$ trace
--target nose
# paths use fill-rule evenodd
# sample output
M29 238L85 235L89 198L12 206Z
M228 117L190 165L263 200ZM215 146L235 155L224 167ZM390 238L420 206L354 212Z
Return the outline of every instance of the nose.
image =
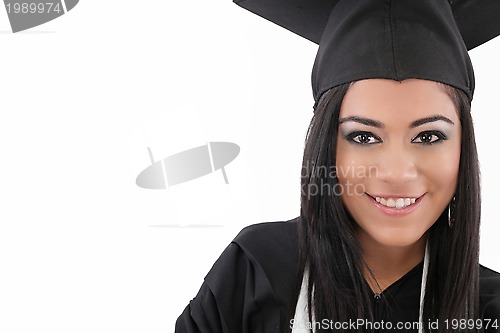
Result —
M417 157L410 152L408 148L402 147L393 147L395 146L386 148L380 156L380 159L377 167L376 174L377 179L394 186L404 185L417 179L418 174L417 165Z

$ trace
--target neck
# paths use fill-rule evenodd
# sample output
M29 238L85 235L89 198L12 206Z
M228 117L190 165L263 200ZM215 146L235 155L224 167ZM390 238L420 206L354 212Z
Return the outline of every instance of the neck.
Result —
M387 246L379 243L366 235L360 235L359 239L364 259L368 267L364 266L364 275L367 282L370 286L373 292L380 293L403 276L422 261L424 257L426 241L426 235L413 244L405 246Z

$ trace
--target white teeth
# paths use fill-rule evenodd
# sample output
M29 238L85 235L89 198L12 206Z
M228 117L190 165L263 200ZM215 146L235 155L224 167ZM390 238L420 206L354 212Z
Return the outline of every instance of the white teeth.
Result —
M401 209L406 207L416 202L416 198L390 198L386 199L381 197L375 197L375 200L381 204L388 207L393 208Z
M399 198L396 201L396 208L400 209L404 207L403 206L405 205L405 199Z

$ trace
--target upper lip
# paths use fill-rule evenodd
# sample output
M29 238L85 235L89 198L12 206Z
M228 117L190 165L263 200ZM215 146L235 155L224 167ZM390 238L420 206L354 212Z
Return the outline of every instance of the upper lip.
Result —
M386 199L391 198L415 198L415 199L419 198L425 194L414 195L410 194L374 194L366 193L370 196L374 198L376 198L377 197Z

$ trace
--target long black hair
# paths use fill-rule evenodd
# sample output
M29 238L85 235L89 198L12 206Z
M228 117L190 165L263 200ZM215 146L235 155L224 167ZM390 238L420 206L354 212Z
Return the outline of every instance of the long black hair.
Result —
M360 318L373 320L370 302L372 294L364 280L362 251L355 235L355 224L341 201L340 195L324 190L338 187L338 179L335 173L338 122L342 100L352 82L332 88L325 92L317 105L306 135L301 180L301 209L299 221L299 261L296 286L291 305L296 304L299 297L303 273L308 270L308 284L307 301L309 309L314 309L314 317L318 320L325 318L339 322L346 322ZM423 322L451 319L477 319L479 296L479 261L480 185L478 160L469 100L461 90L440 83L440 85L453 101L461 122L461 153L455 200L451 211L453 224L451 229L448 224L448 208L444 212L428 231L430 258L423 316ZM447 332L445 325L440 324L438 332ZM292 319L296 306L291 306L290 315ZM338 330L345 333L350 330Z

